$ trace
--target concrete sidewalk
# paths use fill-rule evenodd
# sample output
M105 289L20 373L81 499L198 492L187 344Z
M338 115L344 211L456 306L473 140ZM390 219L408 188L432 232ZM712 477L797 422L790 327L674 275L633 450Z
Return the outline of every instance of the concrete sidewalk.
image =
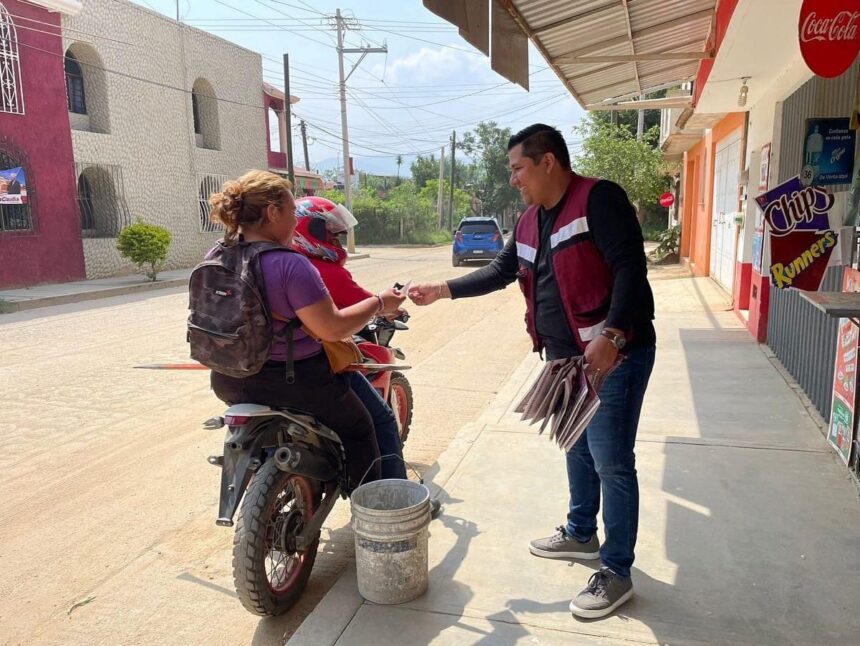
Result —
M153 282L139 274L70 282L41 285L18 289L0 290L0 314L22 311L44 307L67 304L142 292L187 286L192 268L159 272L157 281ZM349 257L350 261L370 258L370 253L358 253Z
M437 644L728 644L856 644L860 623L856 602L860 597L860 504L855 486L826 445L817 425L775 364L739 324L723 295L709 280L688 278L653 282L658 303L658 356L641 421L637 452L641 494L640 526L634 577L636 596L613 617L588 622L571 617L567 605L596 568L596 563L540 559L529 555L526 542L564 523L567 501L564 457L550 441L519 421L511 410L540 367L536 357L527 358L481 419L464 427L429 475L445 503L442 516L431 524L429 592L420 599L400 606L377 606L359 598L354 569L347 571L289 641L294 646Z

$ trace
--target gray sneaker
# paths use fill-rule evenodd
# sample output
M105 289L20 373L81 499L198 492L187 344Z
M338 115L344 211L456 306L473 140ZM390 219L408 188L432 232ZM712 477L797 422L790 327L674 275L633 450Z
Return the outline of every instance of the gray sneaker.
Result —
M547 558L571 558L587 560L599 559L599 542L596 535L584 544L568 534L563 526L559 526L555 535L530 541L529 548L530 552L537 556Z
M583 618L592 619L604 617L610 614L633 596L632 578L621 578L605 566L593 574L590 578L586 587L570 604L569 608L573 615Z

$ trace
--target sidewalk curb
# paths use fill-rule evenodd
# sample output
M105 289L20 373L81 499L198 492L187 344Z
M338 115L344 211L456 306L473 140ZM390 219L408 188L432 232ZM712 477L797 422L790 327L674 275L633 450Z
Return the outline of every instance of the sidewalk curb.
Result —
M488 424L497 423L513 403L513 397L530 383L529 379L536 367L534 356L530 353L509 374L507 381L477 420L463 425L437 460L423 476L432 496L441 498L443 515L447 496L445 487L455 475L460 465ZM287 646L334 646L337 642L365 601L358 592L354 559L341 574L317 606L306 618L287 642ZM436 521L432 521L430 526L431 532Z
M189 278L177 278L159 281L105 288L91 291L80 292L55 296L51 296L13 301L6 301L0 310L0 314L15 313L40 308L88 301L130 294L183 286L187 286Z

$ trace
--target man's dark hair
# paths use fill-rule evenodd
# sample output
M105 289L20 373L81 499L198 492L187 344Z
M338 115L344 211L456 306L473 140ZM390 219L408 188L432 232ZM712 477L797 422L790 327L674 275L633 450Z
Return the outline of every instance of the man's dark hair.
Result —
M545 153L552 153L564 169L571 170L569 151L565 141L559 130L550 126L538 123L527 127L513 135L508 141L508 151L521 143L523 147L523 155L538 163Z

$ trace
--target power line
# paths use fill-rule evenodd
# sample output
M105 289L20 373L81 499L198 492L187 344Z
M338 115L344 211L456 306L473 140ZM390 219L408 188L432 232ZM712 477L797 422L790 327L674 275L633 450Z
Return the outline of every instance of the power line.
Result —
M165 89L173 90L189 94L193 94L193 90L170 85L165 83L154 81L130 74L90 63L80 62L82 66L103 71L112 74ZM224 103L252 108L260 110L264 109L263 104L254 104L211 96L206 97ZM17 42L18 46L33 50L62 59L66 58L65 54L61 54L25 43ZM0 41L12 42L12 38L6 38L0 37Z
M216 3L248 16L267 22L266 20L248 12L228 4L220 0L214 0ZM306 39L326 47L333 47L332 45L307 36L302 36ZM276 25L283 31L288 33L292 33L290 29L287 29L281 26Z

